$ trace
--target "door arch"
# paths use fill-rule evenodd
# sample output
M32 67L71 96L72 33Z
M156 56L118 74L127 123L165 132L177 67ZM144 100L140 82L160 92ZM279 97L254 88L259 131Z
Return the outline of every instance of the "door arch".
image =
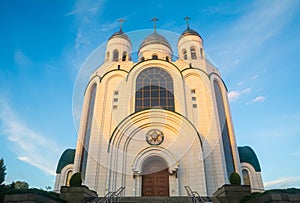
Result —
M169 196L169 171L168 166L165 160L164 160L160 157L156 156L152 156L145 160L142 166L142 196Z

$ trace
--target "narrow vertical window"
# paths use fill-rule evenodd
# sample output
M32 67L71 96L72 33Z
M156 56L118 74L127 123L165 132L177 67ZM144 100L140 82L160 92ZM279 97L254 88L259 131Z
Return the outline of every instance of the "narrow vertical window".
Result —
M81 174L83 178L85 177L86 169L87 165L88 153L90 137L91 136L92 122L94 108L96 93L96 84L94 84L91 89L91 93L90 96L88 109L86 123L85 132L83 140L83 146L81 158L80 169Z
M196 51L195 47L191 47L190 49L191 59L197 59L196 55Z
M217 81L214 81L214 87L216 100L217 104L217 108L218 112L220 129L222 137L223 147L225 159L226 166L228 178L229 178L231 173L235 170L233 156L232 148L231 143L228 126L228 123L225 111L225 107L222 95L222 92L220 87Z
M203 58L203 48L200 48L200 56L202 60Z
M113 61L118 61L119 56L119 52L116 48L113 52Z
M242 173L245 186L246 185L250 185L248 186L252 185L250 183L250 179L248 170L244 169L243 168Z
M183 49L182 51L184 61L185 60L187 60L187 53L186 49Z
M142 71L137 77L136 82L135 105L135 110L138 111L145 109L154 108L161 108L173 111L175 111L174 97L173 92L173 81L170 75L165 71L159 68L153 67L152 68L148 68Z
M127 53L128 52L124 51L122 57L122 61L126 61L127 57Z
M109 60L109 54L110 56L109 52L109 50L106 54L106 60Z

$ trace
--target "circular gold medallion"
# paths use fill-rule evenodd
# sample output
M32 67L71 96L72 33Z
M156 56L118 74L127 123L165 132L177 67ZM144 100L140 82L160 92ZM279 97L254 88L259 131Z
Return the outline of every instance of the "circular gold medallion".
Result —
M164 138L163 132L157 129L153 129L149 131L148 131L146 135L146 140L148 144L153 145L159 145L163 142Z

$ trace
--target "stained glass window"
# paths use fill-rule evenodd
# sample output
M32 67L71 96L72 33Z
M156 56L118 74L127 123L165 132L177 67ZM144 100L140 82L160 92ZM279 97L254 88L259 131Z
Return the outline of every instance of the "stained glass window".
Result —
M171 76L165 71L159 68L153 67L152 68L148 68L142 71L138 76L136 82L135 105L135 110L138 111L145 109L152 108L161 108L173 111L175 111L174 97L173 90L173 82Z

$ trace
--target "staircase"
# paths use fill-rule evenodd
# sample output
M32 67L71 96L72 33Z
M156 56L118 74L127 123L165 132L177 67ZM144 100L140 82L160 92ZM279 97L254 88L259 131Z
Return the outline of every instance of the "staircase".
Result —
M189 198L187 197L148 197L145 196L141 197L121 197L118 202L121 203L189 203Z
M121 194L125 188L126 187L120 187L117 191L113 192L109 192L103 197L97 197L90 200L86 202L91 203L207 203L212 202L210 198L200 196L196 191L192 191L190 187L189 186L185 186L185 188L188 194L188 196L175 196L169 197L165 196L161 197L144 196L140 197L122 197Z

